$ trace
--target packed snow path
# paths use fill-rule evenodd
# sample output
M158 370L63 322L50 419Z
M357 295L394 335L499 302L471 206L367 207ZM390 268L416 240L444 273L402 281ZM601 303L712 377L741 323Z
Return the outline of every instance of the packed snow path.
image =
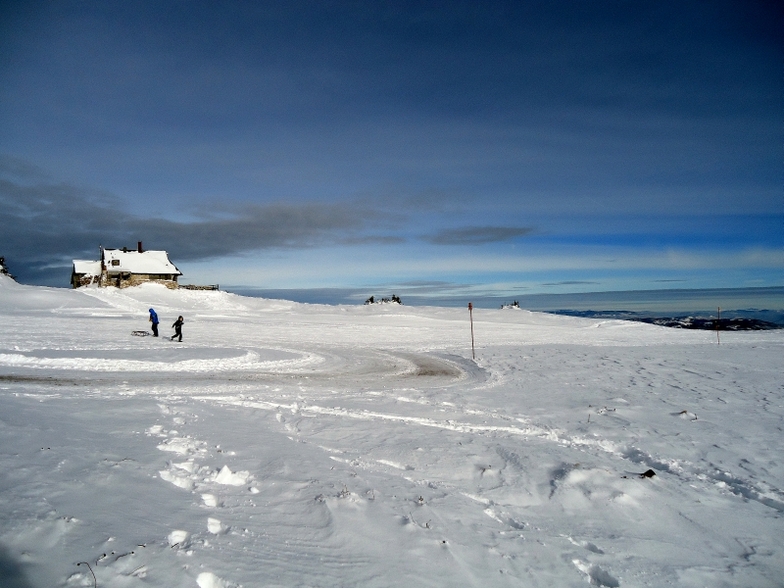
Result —
M474 311L478 360L472 362L467 310L392 306L333 307L244 298L218 292L171 291L153 285L125 290L66 290L26 287L2 278L0 292L0 585L13 587L142 586L214 588L240 586L777 586L784 575L784 472L780 466L784 413L783 332L726 333L719 346L713 333L674 330L637 323L575 319L514 310ZM144 327L151 305L162 318L161 338L130 336ZM169 324L184 314L183 344L166 340Z

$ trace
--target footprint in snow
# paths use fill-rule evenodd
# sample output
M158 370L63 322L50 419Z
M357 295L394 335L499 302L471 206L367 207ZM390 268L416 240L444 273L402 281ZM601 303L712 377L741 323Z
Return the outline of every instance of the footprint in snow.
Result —
M208 517L207 522L207 527L209 532L216 535L222 533L226 531L226 527L223 525L219 519Z
M574 559L573 563L582 573L586 574L591 585L609 588L620 588L620 582L608 572L597 565L588 563L578 559Z
M168 543L171 548L176 548L180 549L187 548L189 544L189 538L190 534L186 531L182 530L175 530L170 532L167 538Z
M201 495L204 505L208 507L218 507L219 505L217 498L212 494L206 493Z
M593 553L600 554L604 554L605 552L593 543L588 541L578 541L569 536L569 541L576 546L584 548L589 551Z
M247 483L251 476L248 471L242 471L232 472L230 468L225 464L222 469L216 474L214 481L219 484L237 486L241 486Z
M198 575L196 581L199 587L200 588L229 588L233 585L211 572L203 572Z

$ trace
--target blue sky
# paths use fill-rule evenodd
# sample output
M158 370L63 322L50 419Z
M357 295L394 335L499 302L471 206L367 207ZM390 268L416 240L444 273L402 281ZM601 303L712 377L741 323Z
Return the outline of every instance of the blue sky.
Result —
M764 287L784 284L784 126L784 14L776 2L203 2L199 1L99 2L0 2L0 253L21 282L67 286L72 259L96 259L99 246L166 249L190 282L277 289L348 288L472 296L672 288Z

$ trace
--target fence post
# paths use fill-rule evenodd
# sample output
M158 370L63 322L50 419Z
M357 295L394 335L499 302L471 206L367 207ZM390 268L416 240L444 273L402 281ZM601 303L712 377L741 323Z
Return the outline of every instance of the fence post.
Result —
M475 350L474 337L473 318L472 313L473 307L471 302L469 301L468 306L470 321L471 338L472 354L472 359L475 360Z
M721 312L721 308L719 306L717 310L716 335L717 333L717 344L721 345L720 344L720 336L719 332L720 330Z

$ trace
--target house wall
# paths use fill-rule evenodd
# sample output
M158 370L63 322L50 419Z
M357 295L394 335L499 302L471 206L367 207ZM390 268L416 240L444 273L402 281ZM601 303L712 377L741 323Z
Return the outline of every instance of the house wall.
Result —
M82 274L72 274L71 282L72 288L77 288L90 285L94 283L102 287L112 287L125 288L139 285L144 283L151 282L159 283L170 289L178 289L177 275L164 275L130 274L125 277L121 274L110 275L105 271L100 277Z
M177 275L160 275L138 274L121 274L111 275L106 272L103 273L101 286L114 286L120 288L124 288L136 286L149 282L159 283L170 289L178 289Z
M72 274L71 283L73 288L76 288L89 285L93 283L98 283L100 277L96 276L83 274Z
M220 289L218 284L212 285L192 285L178 285L179 289L191 290L206 291L219 291Z

